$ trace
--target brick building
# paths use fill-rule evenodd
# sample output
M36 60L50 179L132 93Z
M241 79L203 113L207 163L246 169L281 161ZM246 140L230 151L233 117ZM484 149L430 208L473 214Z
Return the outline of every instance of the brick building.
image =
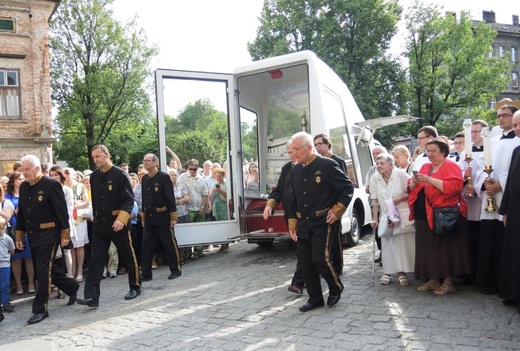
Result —
M52 136L52 128L49 47L49 20L61 1L59 0L2 0L0 6L0 174L4 174L12 169L13 163L27 154L34 154L40 157L43 163L52 162L52 145L55 140Z
M493 42L493 49L490 55L500 57L505 55L509 55L509 59L513 64L513 68L508 73L510 79L505 90L495 98L497 102L505 98L508 98L514 100L520 100L519 74L520 74L519 58L520 40L520 32L519 15L512 15L512 21L510 24L496 23L496 19L495 12L491 11L483 11L483 21L492 26L498 33Z

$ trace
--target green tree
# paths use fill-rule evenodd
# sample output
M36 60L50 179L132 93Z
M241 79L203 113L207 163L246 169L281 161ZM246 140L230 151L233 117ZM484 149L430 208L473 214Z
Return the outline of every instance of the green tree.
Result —
M261 24L257 31L257 38L251 43L247 43L250 56L255 60L303 50L311 50L331 66L348 85L355 99L366 118L385 116L401 112L404 105L403 72L396 59L384 56L396 31L397 25L402 10L397 1L391 0L351 0L347 1L313 0L304 1L290 0L265 1L260 19Z
M413 114L421 118L420 125L436 125L441 133L450 136L462 129L462 118L468 115L469 107L486 106L505 87L508 79L507 74L510 64L507 57L490 57L489 53L492 49L491 44L497 33L487 24L481 22L475 25L467 13L462 13L459 20L454 14L443 15L436 6L426 6L416 3L411 12L406 17L407 39L407 57L409 61L409 83L412 99L411 110Z
M104 143L110 148L114 162L127 162L128 154L138 149L142 138L155 138L156 133L153 127L153 114L150 102L151 82L146 80L151 74L149 67L150 60L157 52L156 48L146 45L147 40L144 32L136 26L135 20L123 25L112 18L113 12L109 9L114 0L63 0L60 5L50 24L51 34L51 74L54 105L59 109L56 121L56 130L59 141L59 157L68 161L74 167L95 167L89 151L95 144Z
M175 118L168 116L165 118L166 128L166 137L167 145L175 152L183 163L194 157L201 163L208 159L222 163L226 160L226 155L228 135L228 123L227 116L224 112L217 110L209 99L201 99L187 105L181 111Z

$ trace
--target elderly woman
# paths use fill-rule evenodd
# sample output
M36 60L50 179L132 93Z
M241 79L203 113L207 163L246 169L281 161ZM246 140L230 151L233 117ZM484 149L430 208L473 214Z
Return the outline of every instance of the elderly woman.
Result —
M216 179L216 183L211 187L209 195L209 201L212 207L213 215L217 221L228 220L229 218L229 214L227 196L227 184L224 179L225 175L225 170L221 168L216 168L212 171ZM229 249L229 244L224 244L220 246L219 252L225 252Z
M391 199L401 214L403 222L407 220L408 214L408 195L406 192L407 183L409 178L407 173L403 170L394 167L394 158L387 153L382 153L376 157L376 166L377 172L370 179L370 196L372 204L372 219L371 226L375 229L378 225L379 210L382 213L380 221L388 221L387 210L387 200ZM404 287L409 285L409 281L406 275L407 272L413 272L415 257L415 232L412 226L408 226L406 232L394 235L385 235L381 236L382 248L383 275L380 280L381 285L387 285L390 283L392 274L397 273L400 285Z
M397 145L399 146L394 147L392 151L392 156L394 157L396 166L401 169L405 170L406 174L407 172L410 177L412 174L412 172L414 168L414 164L410 160L410 154L409 150L406 146L402 145Z
M457 164L447 159L449 152L449 145L441 139L433 139L426 143L426 152L431 164L424 164L417 175L409 181L409 205L415 219L416 237L416 251L415 274L419 279L428 279L425 283L418 287L416 291L423 292L431 290L437 295L443 295L455 291L453 276L467 274L471 271L469 251L468 246L469 244L466 219L467 215L467 205L461 194L463 187L463 180L460 168ZM459 205L460 217L459 233L449 236L438 236L433 231L433 208L451 207Z

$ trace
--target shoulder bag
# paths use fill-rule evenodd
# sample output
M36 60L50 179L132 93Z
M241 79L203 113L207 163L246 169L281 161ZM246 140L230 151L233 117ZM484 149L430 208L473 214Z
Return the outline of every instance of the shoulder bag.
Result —
M460 230L459 226L460 216L459 206L441 207L435 208L429 198L428 198L425 193L425 197L433 210L433 231L434 235L441 236L449 236L458 234ZM431 166L429 173L430 177L431 176L433 168Z
M459 206L453 207L433 208L433 231L435 235L444 236L455 235L460 232L459 224L460 218Z

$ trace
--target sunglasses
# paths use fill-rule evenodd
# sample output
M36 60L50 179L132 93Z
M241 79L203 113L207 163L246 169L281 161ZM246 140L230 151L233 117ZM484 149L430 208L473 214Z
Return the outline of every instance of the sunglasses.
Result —
M195 168L189 168L190 171L196 171L199 169Z

